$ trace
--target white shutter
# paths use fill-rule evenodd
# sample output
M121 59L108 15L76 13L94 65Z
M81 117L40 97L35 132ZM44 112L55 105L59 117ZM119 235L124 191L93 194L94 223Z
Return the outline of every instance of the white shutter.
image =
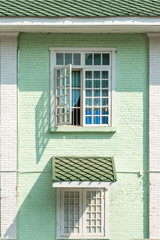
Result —
M59 67L55 68L55 124L56 126L63 125L67 125L71 124L71 72L72 66L70 65L65 65L67 66Z

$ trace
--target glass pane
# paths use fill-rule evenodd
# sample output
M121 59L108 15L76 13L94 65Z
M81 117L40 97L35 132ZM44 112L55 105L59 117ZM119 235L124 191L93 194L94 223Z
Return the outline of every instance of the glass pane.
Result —
M95 98L94 101L94 106L100 106L100 98Z
M102 54L102 65L109 65L109 54Z
M87 233L91 233L91 227L87 227L86 229Z
M92 124L92 117L86 117L86 124Z
M100 71L94 71L94 79L100 79Z
M75 197L78 198L79 198L79 192L75 192Z
M92 79L92 71L86 71L85 75L86 77L86 79Z
M72 71L72 87L80 87L80 71Z
M91 98L87 98L86 101L86 106L92 106L92 99Z
M93 117L93 124L100 124L100 117L96 116L97 117Z
M102 106L104 106L108 105L108 98L102 98Z
M57 79L57 87L60 86L60 79Z
M100 80L94 80L94 88L100 88Z
M69 77L66 77L66 84L69 85Z
M88 115L92 115L92 108L86 108L85 114Z
M61 77L60 76L60 70L57 70L57 78Z
M93 114L96 115L100 115L100 108L94 108Z
M86 97L91 97L92 95L92 90L86 90Z
M101 233L101 227L97 227L97 233Z
M72 107L80 107L80 89L72 89Z
M61 95L60 94L60 89L57 89L57 96Z
M85 65L92 65L92 53L86 53L85 56Z
M86 80L86 88L92 88L92 80Z
M108 96L108 90L106 89L107 90L102 90L102 97L107 96Z
M108 80L102 80L102 88L108 88Z
M94 90L94 96L97 97L98 96L99 98L100 94L100 90Z
M101 211L101 205L97 205L97 211Z
M96 233L96 227L92 227L92 233Z
M63 65L63 53L56 53L56 65Z
M96 224L96 220L92 220L92 226L95 226Z
M101 220L97 220L97 225L101 226L99 225L101 225Z
M108 71L102 71L102 79L108 79Z
M57 108L57 114L60 114L60 108Z
M91 220L86 220L87 227L88 226L92 225L91 224Z
M65 53L65 65L70 64L72 64L72 53Z
M81 62L80 55L81 57L80 53L74 53L73 56L73 64L76 65L81 65Z
M107 116L103 116L102 119L102 124L108 124L108 117Z
M101 65L101 54L96 54L98 53L94 54L94 65Z
M64 87L65 83L65 77L63 77L62 80L62 84Z

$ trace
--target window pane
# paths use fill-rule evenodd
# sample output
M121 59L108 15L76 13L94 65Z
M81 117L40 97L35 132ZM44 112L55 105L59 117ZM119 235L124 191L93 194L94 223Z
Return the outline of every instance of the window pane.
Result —
M94 106L100 106L100 98L94 98Z
M106 107L107 108L102 108L102 115L104 115L108 114L108 108Z
M86 79L92 79L92 71L86 71Z
M106 89L104 90L102 90L102 97L108 96L108 90Z
M81 65L81 60L80 55L81 57L80 53L74 53L73 56L73 64L76 65Z
M108 98L102 98L102 106L104 106L108 105Z
M100 117L96 116L98 117L93 117L93 124L100 124Z
M91 97L92 95L92 90L86 90L86 97Z
M108 117L106 116L102 116L102 124L108 124Z
M92 106L92 99L91 98L87 98L86 101L86 106Z
M108 71L102 71L102 79L108 79Z
M93 114L96 115L100 115L100 108L94 108Z
M108 88L108 80L102 80L102 88Z
M56 65L63 65L63 53L56 53Z
M97 96L95 97L100 96L100 90L94 90L94 96Z
M94 80L94 88L100 88L100 80Z
M109 65L110 64L109 61L109 54L102 54L102 65Z
M92 115L92 108L86 108L86 110L85 114L88 115Z
M100 79L100 71L94 71L94 79Z
M86 118L86 122L84 123L88 124L92 124L92 117L86 117L85 120Z
M72 71L72 87L80 87L80 71Z
M72 53L65 53L65 65L70 64L72 64Z
M85 65L92 65L92 53L86 53L85 56Z
M101 65L101 54L94 54L94 65Z
M86 88L92 88L92 81L90 80L86 80Z

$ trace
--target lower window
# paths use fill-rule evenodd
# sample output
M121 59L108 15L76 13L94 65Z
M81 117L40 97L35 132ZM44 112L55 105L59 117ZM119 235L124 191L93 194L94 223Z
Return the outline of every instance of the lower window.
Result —
M58 189L57 192L57 238L86 238L84 237L91 238L98 237L102 238L107 236L107 208L106 204L107 200L107 190L105 189Z

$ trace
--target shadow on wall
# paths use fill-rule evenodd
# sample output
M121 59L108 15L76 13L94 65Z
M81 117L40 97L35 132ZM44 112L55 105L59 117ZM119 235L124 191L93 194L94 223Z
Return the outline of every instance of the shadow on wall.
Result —
M35 126L36 132L35 130L36 137L35 135L36 143L36 163L38 164L48 143L49 141L49 136L47 136L49 131L49 109L49 92L45 91L44 91L41 96L35 109Z
M109 133L104 132L100 133L97 132L96 135L93 131L93 133L89 132L85 133L86 132L73 133L69 132L63 133L55 133L57 132L51 133L50 130L50 95L49 91L44 91L39 99L35 109L35 127L36 131L35 131L36 151L36 163L38 164L45 150L48 143L51 139L111 139L114 134L113 132Z
M36 182L33 182L33 186L26 196L23 202L20 207L17 215L19 219L15 219L8 229L3 237L12 238L13 234L15 220L18 222L18 238L16 239L22 240L37 239L42 240L46 239L51 240L55 239L55 235L56 231L55 232L56 222L56 190L52 186L52 177L50 172L45 172L49 168L51 163L51 158L45 168L43 173L21 173L19 179L21 184L25 185L26 193L30 187L31 181L29 179L29 174L34 174L34 180L36 177ZM20 199L24 197L20 193L19 197Z

